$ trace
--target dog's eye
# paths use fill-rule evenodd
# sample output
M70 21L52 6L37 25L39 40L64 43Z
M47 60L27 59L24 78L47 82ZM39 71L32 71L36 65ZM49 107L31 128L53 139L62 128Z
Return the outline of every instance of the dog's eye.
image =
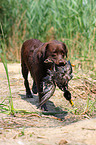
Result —
M61 54L64 58L64 53L65 52L61 51Z

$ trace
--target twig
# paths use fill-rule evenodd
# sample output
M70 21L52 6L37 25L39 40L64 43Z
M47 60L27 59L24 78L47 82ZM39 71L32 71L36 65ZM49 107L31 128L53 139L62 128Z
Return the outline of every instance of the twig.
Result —
M82 129L90 130L95 131L96 129L94 128L86 128L82 127Z
M55 119L61 121L62 121L62 119L57 117L51 116L45 115L47 116L43 115L42 116L42 117L47 118Z
M33 114L23 115L18 114L20 115L14 115L17 117L28 117L35 116L40 118L41 116L37 114Z

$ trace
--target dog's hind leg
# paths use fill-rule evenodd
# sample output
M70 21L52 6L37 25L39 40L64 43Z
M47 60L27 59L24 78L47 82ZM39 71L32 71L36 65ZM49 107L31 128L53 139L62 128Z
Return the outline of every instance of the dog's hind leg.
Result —
M24 79L24 83L26 90L26 97L30 98L34 98L33 97L30 90L28 79L28 69L25 63L23 61L21 65L22 67L22 74Z

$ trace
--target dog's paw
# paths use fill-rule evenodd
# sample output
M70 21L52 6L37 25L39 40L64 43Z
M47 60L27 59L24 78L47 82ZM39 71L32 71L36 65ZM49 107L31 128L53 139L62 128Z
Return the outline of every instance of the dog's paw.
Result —
M30 94L26 93L26 98L33 98L32 94Z
M32 92L35 94L37 94L37 87L35 86L32 87Z
M33 89L32 87L32 92L35 94L37 94L37 89Z
M34 80L32 88L32 92L35 94L37 94L37 87L35 82Z

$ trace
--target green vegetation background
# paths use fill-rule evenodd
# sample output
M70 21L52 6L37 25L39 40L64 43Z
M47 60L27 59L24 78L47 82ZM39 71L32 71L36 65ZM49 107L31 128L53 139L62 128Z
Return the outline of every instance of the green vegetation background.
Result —
M66 43L69 51L69 59L74 62L76 60L77 60L84 64L83 67L89 69L94 70L94 69L96 62L96 0L63 0L17 0L1 0L0 3L0 53L2 53L2 44L6 45L5 46L5 50L8 60L15 61L20 61L20 52L22 44L26 39L34 38L39 39L44 42L54 39L56 39L62 41ZM2 35L4 35L4 41Z

